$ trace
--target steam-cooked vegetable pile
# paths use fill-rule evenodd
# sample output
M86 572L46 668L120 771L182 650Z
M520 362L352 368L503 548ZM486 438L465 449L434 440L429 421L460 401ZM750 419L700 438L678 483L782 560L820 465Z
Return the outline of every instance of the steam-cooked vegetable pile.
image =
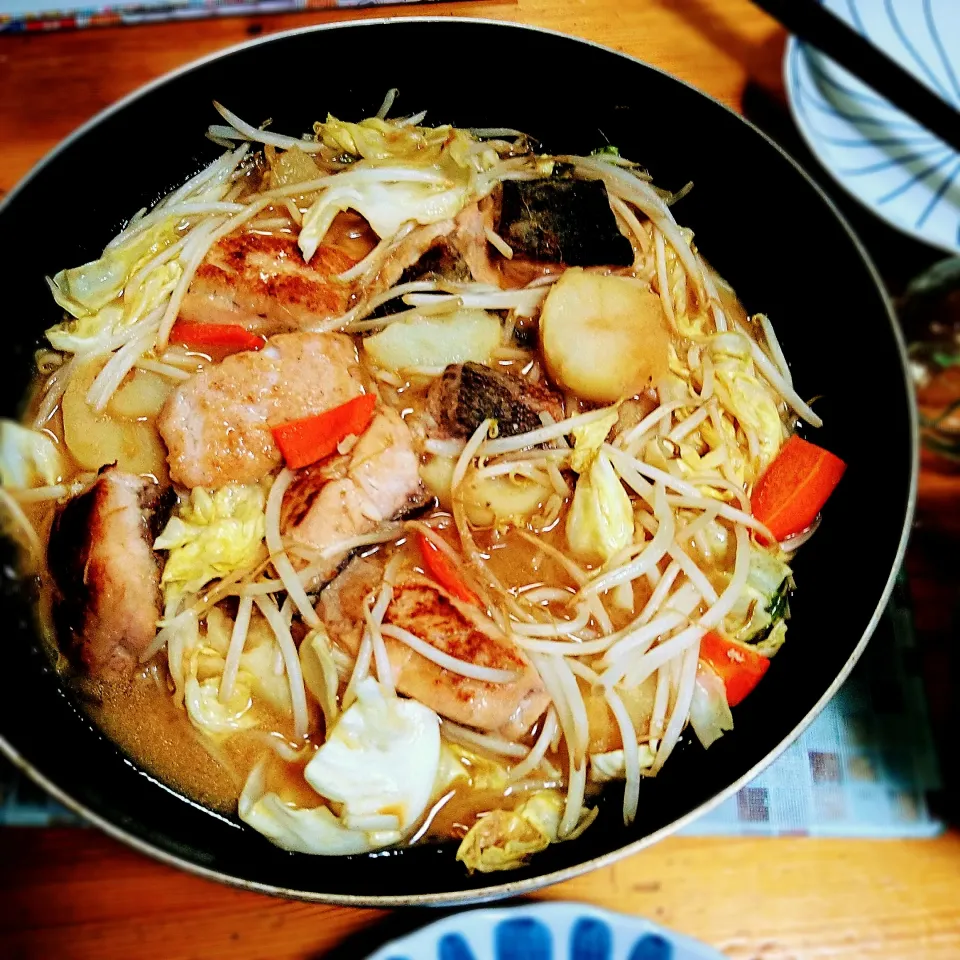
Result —
M820 510L843 473L842 461L794 433L821 421L797 392L769 320L748 315L670 211L681 195L658 190L640 167L608 149L591 156L545 156L519 131L423 126L423 115L388 121L393 91L377 116L354 124L329 116L300 138L249 125L224 108L208 135L227 152L153 207L139 211L94 261L57 273L49 285L66 318L48 331L27 422L2 424L0 500L45 588L42 606L70 682L84 688L97 720L144 766L200 801L229 810L283 849L316 854L354 854L427 839L459 839L458 857L472 870L506 870L590 827L602 783L622 781L624 823L642 815L641 781L658 773L688 729L705 748L734 726L731 710L754 689L785 639L793 581L789 556L816 527Z

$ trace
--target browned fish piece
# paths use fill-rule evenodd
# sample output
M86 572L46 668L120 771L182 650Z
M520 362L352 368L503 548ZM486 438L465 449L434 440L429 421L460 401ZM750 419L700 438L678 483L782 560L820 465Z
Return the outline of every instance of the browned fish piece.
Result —
M526 733L546 709L550 701L538 673L521 650L476 608L458 601L429 578L410 572L399 579L382 622L407 630L447 655L476 665L515 672L517 677L504 684L471 679L443 668L396 639L384 638L397 690L456 722L516 739ZM356 654L362 635L362 604L365 596L381 582L382 568L373 560L357 559L322 592L318 609L332 638Z
M446 436L468 438L487 417L497 420L500 437L512 436L540 428L544 424L539 414L547 412L556 422L564 418L562 399L548 387L533 383L520 376L491 368L477 363L469 362L447 366L443 373L431 386L428 396L428 410Z
M423 499L416 455L409 429L397 413L384 406L353 448L344 456L300 470L285 495L281 512L281 530L296 559L298 546L307 558L328 550L319 578L322 583L335 574L349 551L328 551L337 544L374 531L381 522L397 516Z
M271 427L324 412L363 393L357 370L358 358L353 340L342 334L295 333L272 337L261 351L237 353L207 367L180 385L167 401L157 423L168 450L171 478L185 487L220 487L230 482L256 482L281 464L282 458L272 436Z
M103 468L92 487L57 510L48 545L48 565L55 584L54 616L59 635L95 678L109 680L131 676L140 655L155 638L157 621L161 614L160 568L152 546L162 520L161 488L141 477L120 471L115 465Z
M569 266L633 266L634 254L631 242L621 231L611 207L605 185L597 180L583 180L553 176L540 179L503 182L502 201L498 221L498 231L514 251L538 260L563 263Z
M343 314L348 308L351 290L349 285L336 280L336 276L358 262L337 246L321 245L308 264L303 261L295 236L238 232L218 241L198 268L181 306L179 317L188 322L237 324L264 336L306 329L312 324Z

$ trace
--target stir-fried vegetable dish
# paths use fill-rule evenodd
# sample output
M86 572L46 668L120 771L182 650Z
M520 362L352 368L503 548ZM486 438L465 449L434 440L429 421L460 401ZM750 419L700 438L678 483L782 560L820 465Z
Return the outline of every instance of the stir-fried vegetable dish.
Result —
M104 730L138 763L196 801L239 819L283 849L317 855L355 854L428 840L459 840L458 857L472 871L506 870L590 828L604 783L622 782L624 824L643 818L643 780L656 776L684 738L707 747L733 727L736 706L760 683L787 634L792 554L813 531L845 464L810 440L821 420L798 393L769 319L747 315L733 291L710 267L671 210L682 197L657 188L643 169L608 147L588 156L544 156L521 131L424 126L423 114L390 121L392 91L377 116L353 124L330 116L297 138L250 125L223 107L208 134L225 152L152 208L137 211L96 260L57 272L49 287L65 318L47 331L24 421L2 423L0 465L5 523L43 587L40 614L60 671Z

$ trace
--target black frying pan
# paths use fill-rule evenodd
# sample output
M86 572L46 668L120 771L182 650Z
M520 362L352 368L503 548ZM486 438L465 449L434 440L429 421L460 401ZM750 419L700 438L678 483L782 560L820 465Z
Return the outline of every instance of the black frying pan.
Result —
M588 43L533 29L470 19L380 21L311 28L250 43L180 70L100 115L53 153L0 207L7 299L0 378L3 415L15 415L29 379L32 353L44 328L59 319L43 276L94 258L132 212L157 200L218 154L204 136L216 98L254 124L272 116L275 130L298 134L328 112L353 120L375 111L388 87L400 87L399 111L429 110L429 120L467 126L505 125L531 132L548 151L584 153L608 141L647 166L658 184L675 190L691 179L696 189L675 209L680 222L693 228L702 251L737 289L749 310L772 316L802 396L815 397L826 424L816 439L848 462L848 473L826 510L821 530L795 561L796 593L788 641L758 689L735 713L736 729L706 752L686 742L656 779L642 783L639 818L629 830L621 825L621 792L614 786L603 795L600 818L579 840L553 846L520 872L469 877L448 844L352 858L322 859L283 852L237 821L211 814L151 778L98 732L67 697L38 646L25 585L7 581L2 597L4 695L0 698L0 747L51 792L113 835L152 855L208 877L273 893L354 905L460 902L524 892L574 875L658 839L728 795L781 751L834 693L861 652L886 602L903 552L916 489L915 426L902 342L870 261L836 210L801 169L757 130L710 98L647 65Z

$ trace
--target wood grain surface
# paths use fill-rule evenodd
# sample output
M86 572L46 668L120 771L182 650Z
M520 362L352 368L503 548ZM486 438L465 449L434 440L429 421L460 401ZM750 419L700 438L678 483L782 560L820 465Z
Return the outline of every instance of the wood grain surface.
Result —
M544 891L537 897L581 901L647 917L714 944L733 960L852 960L856 958L955 960L960 954L957 908L960 885L960 836L951 834L937 841L832 841L801 839L673 838L618 864ZM104 960L189 960L207 958L238 960L358 960L389 937L436 919L437 912L408 910L397 914L288 902L212 884L150 861L89 829L22 830L0 832L0 954L7 960L89 958Z
M861 841L794 839L673 838L613 866L543 892L540 897L579 900L646 916L713 944L736 960L815 960L864 958L954 960L960 956L960 833L953 830L932 841ZM0 38L0 190L9 190L41 156L77 126L120 97L180 64L255 36L332 20L378 15L461 15L524 22L591 39L649 61L740 109L747 91L755 91L777 113L784 98L780 71L784 37L777 25L745 0L522 0L399 7L348 13L332 11ZM439 916L434 912L406 911L390 914L281 901L208 883L146 859L90 829L22 830L0 830L0 959L5 960L188 960L306 960L310 958L361 958L392 933L404 932ZM911 549L908 565L917 612L917 624L932 677L931 696L941 738L955 751L950 678L953 624L960 564L948 531L960 532L960 479L941 463L926 461L922 478L921 528Z
M370 16L455 15L524 22L587 38L647 60L700 87L732 106L739 106L748 77L779 90L783 34L773 21L745 0L520 0L516 3L482 2L415 4L357 11L333 11L248 18L231 17L198 22L87 30L69 33L4 36L0 41L0 189L8 189L46 152L87 118L141 85L186 62L257 36L319 23Z

